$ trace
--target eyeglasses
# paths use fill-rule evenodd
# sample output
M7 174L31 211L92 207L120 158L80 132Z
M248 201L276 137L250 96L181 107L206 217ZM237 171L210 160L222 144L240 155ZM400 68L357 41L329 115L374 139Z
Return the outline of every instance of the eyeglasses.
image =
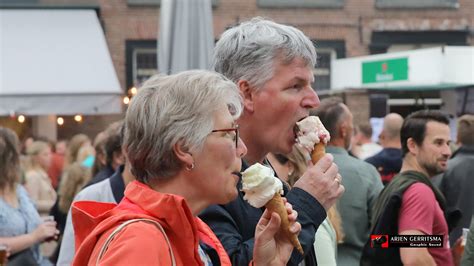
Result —
M231 128L221 129L212 130L211 133L218 132L229 132L234 131L235 133L233 137L236 139L232 139L235 141L235 146L237 150L239 139L239 126L237 125L236 124L235 128Z

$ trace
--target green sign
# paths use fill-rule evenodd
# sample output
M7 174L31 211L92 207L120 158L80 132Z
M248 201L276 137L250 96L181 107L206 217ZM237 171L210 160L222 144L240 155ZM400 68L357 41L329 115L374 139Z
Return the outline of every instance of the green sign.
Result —
M403 58L389 59L385 60L366 62L362 62L362 84L388 82L397 81L408 80L408 57Z

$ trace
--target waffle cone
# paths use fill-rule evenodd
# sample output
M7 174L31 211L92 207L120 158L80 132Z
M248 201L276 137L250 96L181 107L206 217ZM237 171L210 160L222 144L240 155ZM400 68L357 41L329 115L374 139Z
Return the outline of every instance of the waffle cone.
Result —
M316 144L311 154L311 159L313 164L315 164L324 156L326 152L325 151L325 145L321 140L320 142Z
M302 254L304 254L302 247L297 237L297 235L290 232L290 226L288 218L288 214L280 194L277 191L273 197L273 198L266 203L265 207L270 210L270 211L275 212L279 215L281 219L280 230L282 232L286 235L296 249Z

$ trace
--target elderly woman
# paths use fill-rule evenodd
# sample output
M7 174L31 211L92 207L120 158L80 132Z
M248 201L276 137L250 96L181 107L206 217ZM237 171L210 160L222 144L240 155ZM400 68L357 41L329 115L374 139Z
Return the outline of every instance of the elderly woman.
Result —
M246 147L239 137L235 120L241 112L242 104L236 85L219 74L205 71L188 71L176 75L154 77L147 81L132 101L127 111L125 122L124 148L133 173L137 180L127 186L124 198L115 209L113 204L103 203L79 202L73 203L73 221L76 234L76 243L80 243L73 265L99 264L108 265L211 265L230 265L230 261L222 245L208 226L197 217L202 210L212 204L225 204L236 198L238 192L236 187L241 167L241 158L246 152ZM280 221L278 214L265 211L257 226L253 254L254 265L285 265L293 249L289 241L278 232ZM298 234L302 226L296 222L296 212L287 204L291 224L291 231Z
M19 184L20 166L19 141L15 133L11 130L6 128L0 127L0 244L7 244L11 252L10 262L14 262L18 265L52 265L47 259L41 256L39 249L39 244L47 239L54 238L58 232L56 229L56 223L51 221L42 223L39 215L32 201L29 197L25 189Z

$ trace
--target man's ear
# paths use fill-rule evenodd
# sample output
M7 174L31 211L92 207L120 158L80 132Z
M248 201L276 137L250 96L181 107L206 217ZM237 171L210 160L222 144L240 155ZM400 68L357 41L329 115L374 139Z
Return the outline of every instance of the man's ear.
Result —
M419 148L417 144L414 140L413 138L408 138L407 143L407 145L409 152L415 155L419 154L418 153Z
M194 159L188 149L189 148L184 147L182 141L178 141L173 147L173 151L178 159L179 160L182 162L185 167L190 166L194 164Z
M254 99L253 90L247 80L240 80L236 83L239 88L241 92L243 99L243 103L245 110L252 113L254 110Z
M348 129L349 131L348 123L349 122L345 121L340 124L339 123L338 132L340 137L344 139L346 138L347 134L349 134Z

